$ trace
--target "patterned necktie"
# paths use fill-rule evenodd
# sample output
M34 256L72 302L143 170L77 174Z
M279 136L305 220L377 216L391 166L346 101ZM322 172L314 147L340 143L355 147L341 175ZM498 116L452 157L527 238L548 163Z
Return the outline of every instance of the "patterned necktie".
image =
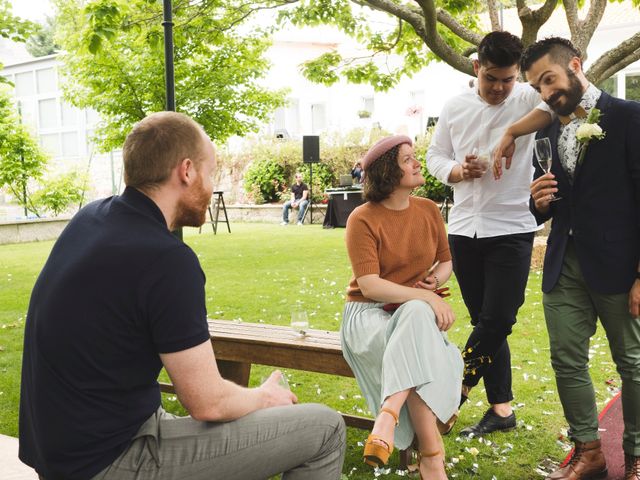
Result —
M582 106L578 105L574 111L574 112L567 116L558 115L559 120L563 125L567 125L573 120L577 118L587 118L587 112Z

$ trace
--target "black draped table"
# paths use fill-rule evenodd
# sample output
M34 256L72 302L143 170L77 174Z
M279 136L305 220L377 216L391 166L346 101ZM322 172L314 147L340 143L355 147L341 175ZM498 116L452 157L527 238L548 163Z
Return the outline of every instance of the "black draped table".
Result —
M328 189L324 192L329 198L326 214L323 225L323 228L345 227L349 215L356 207L364 203L361 188L350 188L338 188Z

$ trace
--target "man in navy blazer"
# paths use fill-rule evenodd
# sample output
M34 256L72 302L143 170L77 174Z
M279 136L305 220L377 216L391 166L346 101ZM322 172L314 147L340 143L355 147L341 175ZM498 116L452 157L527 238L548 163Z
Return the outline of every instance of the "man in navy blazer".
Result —
M545 174L538 165L531 188L531 209L539 224L553 219L545 256L542 288L544 310L550 341L551 357L561 402L576 447L570 462L547 477L551 480L606 478L606 463L600 447L596 402L588 367L589 340L596 330L598 317L606 331L612 355L622 379L622 400L624 424L625 480L640 479L640 238L640 103L617 99L597 89L584 75L579 51L568 40L556 37L542 40L530 46L523 54L522 67L527 79L558 117L537 136L550 138L553 152L551 171ZM602 138L595 126L583 127L596 117L599 109L600 115L596 123L605 134ZM577 139L584 130L592 130L583 143ZM561 199L552 202L553 194Z

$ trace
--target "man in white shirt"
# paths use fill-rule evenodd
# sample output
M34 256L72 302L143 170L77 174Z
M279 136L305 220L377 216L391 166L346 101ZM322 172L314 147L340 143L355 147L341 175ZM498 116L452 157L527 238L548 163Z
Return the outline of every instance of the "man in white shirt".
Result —
M473 61L477 80L473 88L449 100L443 109L427 154L427 166L431 174L444 183L454 187L454 206L450 214L448 232L455 273L474 328L464 348L465 372L462 388L461 405L470 391L483 377L488 401L491 405L479 423L461 431L462 435L480 435L496 431L506 431L514 428L517 422L510 403L513 399L510 352L507 338L515 324L517 311L524 301L524 292L528 277L534 233L538 228L529 208L529 187L533 174L532 159L533 135L519 138L514 161L509 177L497 182L488 170L491 154L507 127L539 105L541 96L528 85L517 82L522 46L521 40L507 32L493 32L484 37L478 48L478 60Z

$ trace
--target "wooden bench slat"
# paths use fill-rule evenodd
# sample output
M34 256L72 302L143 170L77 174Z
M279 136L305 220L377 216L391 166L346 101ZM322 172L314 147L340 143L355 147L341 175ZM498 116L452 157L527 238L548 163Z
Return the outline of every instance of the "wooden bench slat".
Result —
M285 337L276 337L264 335L243 333L242 335L238 334L228 334L212 331L211 335L213 339L227 339L239 342L251 343L274 344L280 344L294 346L303 349L314 349L322 348L340 350L341 346L340 343L333 340L315 338L309 335L302 338L293 336L289 338Z
M277 337L283 335L290 337L295 337L295 332L291 327L278 325L252 323L221 320L208 320L209 326L211 331L218 331L223 334L227 334L231 332L256 332L261 334L272 332L276 332ZM325 338L332 340L336 339L337 332L317 329L312 329L313 336L320 339Z
M209 330L213 340L221 338L232 339L239 342L253 343L272 344L295 345L295 348L307 349L330 348L341 350L340 338L337 332L332 332L321 330L310 329L305 337L299 337L290 327L256 324L251 324L230 322L222 323L222 321L209 321Z
M223 333L214 330L210 332L213 339L228 339L240 342L271 344L278 344L295 345L296 348L309 349L319 348L340 349L341 347L339 340L333 339L320 339L312 336L313 332L308 333L307 336L301 338L293 335L290 337L281 337L269 336L265 334L244 332L240 333Z

